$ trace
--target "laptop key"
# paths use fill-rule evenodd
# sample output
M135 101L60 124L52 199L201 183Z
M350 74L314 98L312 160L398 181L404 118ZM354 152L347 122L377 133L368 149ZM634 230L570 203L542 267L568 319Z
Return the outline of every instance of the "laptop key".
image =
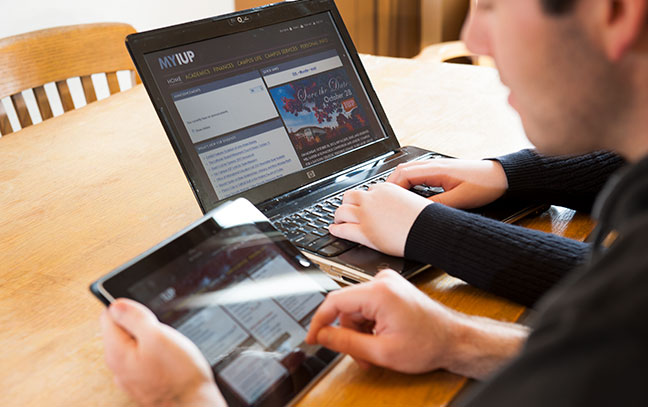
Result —
M325 227L329 227L327 226L331 224L334 222L334 218L332 215L331 217L321 218L319 220L324 226Z
M319 227L303 226L298 229L298 230L306 234L311 234L315 231L319 229Z
M311 224L316 226L319 228L323 227L321 226L326 226L331 223L328 220L320 218L315 218L311 223Z
M409 189L411 191L419 195L427 198L441 193L445 192L443 188L441 187L433 187L422 184L420 185L416 185Z
M331 214L322 210L315 210L312 212L316 217L321 218L326 217L330 215Z
M301 248L308 249L311 244L317 240L321 238L321 237L314 235L306 234L299 238L296 238L293 242L295 245Z
M285 221L287 222L283 222L283 226L288 230L293 230L299 227L299 225L291 221Z
M302 217L297 214L292 214L294 215L290 215L289 220L296 223L300 223L303 219Z
M289 230L282 233L286 236L286 237L288 240L293 241L304 235L304 233L300 231L293 230Z
M324 247L317 251L317 253L327 257L331 257L336 256L358 245L356 243L343 239L339 239L334 242Z
M337 240L338 239L329 234L327 234L327 235L316 240L306 245L306 248L315 252Z
M308 223L308 220L300 217L301 218L294 218L292 219L294 223L298 226L300 226L304 225Z
M323 248L318 251L318 254L320 254L327 257L333 257L343 252L332 244Z
M304 217L308 220L309 225L310 224L311 224L315 222L315 221L318 217L313 214L308 214L310 215Z

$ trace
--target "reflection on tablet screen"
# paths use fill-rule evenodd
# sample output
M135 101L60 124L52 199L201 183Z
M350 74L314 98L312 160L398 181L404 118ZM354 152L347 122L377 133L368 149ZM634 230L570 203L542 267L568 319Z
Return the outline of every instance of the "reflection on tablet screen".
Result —
M191 250L178 250L178 255L129 287L128 292L131 297L152 309L161 321L174 327L188 337L198 346L213 368L217 383L231 406L271 406L284 405L302 390L316 376L331 363L337 354L324 348L305 344L304 340L313 314L325 297L326 291L309 273L322 273L315 269L296 264L296 258L283 250L255 224L245 224L222 229L214 221L201 225L201 234L193 232Z

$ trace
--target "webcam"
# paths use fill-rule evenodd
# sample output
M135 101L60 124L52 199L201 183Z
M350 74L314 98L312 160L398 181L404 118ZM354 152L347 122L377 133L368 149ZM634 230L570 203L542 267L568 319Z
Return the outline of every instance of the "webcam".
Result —
M242 15L244 16L239 16L230 18L229 21L230 25L237 25L244 24L248 23L252 21L252 15Z

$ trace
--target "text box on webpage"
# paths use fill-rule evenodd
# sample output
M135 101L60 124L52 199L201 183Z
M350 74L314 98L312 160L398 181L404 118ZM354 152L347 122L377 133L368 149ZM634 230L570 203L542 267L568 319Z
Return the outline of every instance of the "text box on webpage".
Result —
M193 143L196 143L264 121L279 116L261 78L252 80L176 101L175 103Z
M269 88L317 74L341 67L342 63L338 55L326 59L303 65L287 70L266 76L264 78Z

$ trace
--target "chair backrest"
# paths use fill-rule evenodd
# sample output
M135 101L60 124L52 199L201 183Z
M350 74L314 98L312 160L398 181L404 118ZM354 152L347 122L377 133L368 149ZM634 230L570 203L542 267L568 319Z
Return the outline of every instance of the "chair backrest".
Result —
M423 49L420 54L415 57L420 60L440 62L446 62L461 58L468 58L473 65L477 65L491 67L495 67L494 61L490 57L474 54L467 49L463 41L450 41L428 46Z
M42 120L53 117L51 106L44 88L44 84L55 83L64 113L75 108L67 80L79 76L87 104L96 101L97 97L91 78L92 74L105 73L110 94L120 92L116 71L131 71L132 84L141 83L124 44L125 36L136 31L131 25L119 23L101 23L58 27L36 31L0 39L0 100L9 96L22 128L32 125L33 122L21 91L32 89ZM0 103L0 134L7 134L14 131L2 103Z

